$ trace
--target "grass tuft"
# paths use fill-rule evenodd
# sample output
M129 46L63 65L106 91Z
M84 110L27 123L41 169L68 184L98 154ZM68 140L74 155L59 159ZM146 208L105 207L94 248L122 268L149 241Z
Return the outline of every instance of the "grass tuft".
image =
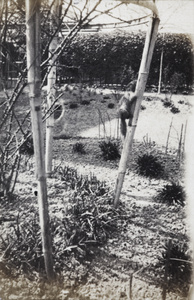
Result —
M86 154L85 145L83 143L79 142L78 142L74 144L73 147L73 152L81 154Z
M164 174L164 169L163 165L159 162L157 157L150 154L143 154L143 155L138 157L137 164L137 170L139 174L147 177L154 178L159 178L163 176Z
M182 206L184 206L185 205L186 195L184 190L182 186L178 184L174 183L172 183L164 186L163 188L158 194L156 198L157 199L161 202L163 203L167 203L168 205L179 204Z
M118 143L110 141L103 141L99 143L99 146L101 150L103 158L105 159L103 160L115 160L119 158L120 158L119 146Z

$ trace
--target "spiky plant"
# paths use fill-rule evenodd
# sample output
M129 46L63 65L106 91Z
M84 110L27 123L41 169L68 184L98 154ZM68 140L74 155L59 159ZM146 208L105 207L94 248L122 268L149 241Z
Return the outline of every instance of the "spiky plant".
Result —
M160 161L159 162L157 157L152 155L153 154L143 154L143 155L138 157L137 164L137 170L139 174L147 177L154 178L158 178L162 177L164 172L164 168Z
M102 152L102 155L105 160L115 160L119 158L120 158L119 146L118 143L114 142L109 140L110 141L103 141L99 143L99 146Z
M170 205L175 204L179 204L182 206L184 206L186 197L186 195L183 187L179 184L173 182L170 184L166 184L158 194L156 198L160 201L164 203L166 203Z
M160 260L160 265L162 265L164 270L164 268L168 265L167 274L168 272L168 283L169 289L175 289L179 288L179 290L186 294L188 293L189 285L191 281L192 269L191 257L190 256L188 246L186 243L180 244L182 243L172 243L170 247L166 244L164 247L164 251L162 253L162 257L158 259ZM169 260L168 262L167 264L167 260Z
M74 144L73 147L73 152L75 152L81 154L85 154L86 153L85 146L83 143L79 142L78 142Z

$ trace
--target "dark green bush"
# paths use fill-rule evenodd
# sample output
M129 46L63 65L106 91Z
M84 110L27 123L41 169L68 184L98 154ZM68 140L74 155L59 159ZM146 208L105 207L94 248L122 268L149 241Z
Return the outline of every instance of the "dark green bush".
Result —
M159 162L157 157L150 154L143 154L143 155L138 157L137 164L137 170L139 174L147 177L154 178L158 178L162 177L164 173L164 169L163 165Z
M103 141L99 143L99 146L101 150L103 158L106 160L115 160L119 158L120 158L119 146L118 143L110 141Z
M160 201L164 203L166 203L170 205L175 204L179 204L182 206L184 206L186 198L186 195L184 190L182 186L178 184L174 183L172 183L164 186L163 188L158 194L156 198Z

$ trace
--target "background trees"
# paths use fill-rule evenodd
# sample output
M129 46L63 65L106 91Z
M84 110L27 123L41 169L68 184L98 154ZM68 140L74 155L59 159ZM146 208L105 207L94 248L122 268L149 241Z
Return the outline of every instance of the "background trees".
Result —
M68 81L69 77L73 77L73 81L80 80L71 71L71 67L77 68L81 74L85 74L82 80L93 82L98 81L104 83L110 83L125 84L136 77L138 72L146 33L140 32L114 31L110 33L97 33L77 36L72 42L67 50L62 55L60 59L61 67L61 75L64 80ZM193 78L193 51L191 42L189 36L181 34L171 34L169 33L164 35L158 34L150 72L148 80L148 85L158 85L159 72L161 52L163 48L164 53L163 60L163 71L162 82L164 86L171 84L171 81L178 83L177 87L182 88L185 84L188 88L192 84ZM65 67L69 67L69 72L66 73Z

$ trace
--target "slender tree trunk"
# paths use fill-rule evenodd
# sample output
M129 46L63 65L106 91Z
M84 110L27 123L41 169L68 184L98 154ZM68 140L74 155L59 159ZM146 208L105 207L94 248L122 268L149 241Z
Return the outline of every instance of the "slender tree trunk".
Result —
M120 194L122 189L123 184L127 166L128 157L130 152L131 152L133 140L137 123L142 100L149 72L150 65L154 48L156 38L158 30L159 20L158 18L153 17L151 18L146 38L140 67L139 74L135 94L137 98L136 104L134 110L132 124L133 125L129 126L123 147L119 166L118 175L115 188L115 193L114 206L117 207L119 203Z
M50 60L49 61L49 71L47 81L47 107L49 110L55 100L56 96L56 63L57 54L53 54L57 47L58 42L57 39L57 34L55 34L50 44L49 51ZM47 177L50 177L52 172L53 149L53 141L54 119L54 114L51 114L49 118L47 119L46 124L46 171ZM51 31L56 31L58 26L59 20L59 0L51 0L51 5L52 3L51 10Z
M44 257L45 263L45 267L48 279L53 279L54 275L53 270L53 265L51 245L51 241L50 226L48 209L47 192L47 188L45 167L44 146L44 140L42 119L41 108L41 78L40 65L41 61L40 42L40 6L41 0L26 0L26 22L27 56L28 81L29 89L29 94L31 110L32 126L34 146L35 152L36 174L37 179L38 183L38 190L39 212L41 230L42 240L42 246Z

